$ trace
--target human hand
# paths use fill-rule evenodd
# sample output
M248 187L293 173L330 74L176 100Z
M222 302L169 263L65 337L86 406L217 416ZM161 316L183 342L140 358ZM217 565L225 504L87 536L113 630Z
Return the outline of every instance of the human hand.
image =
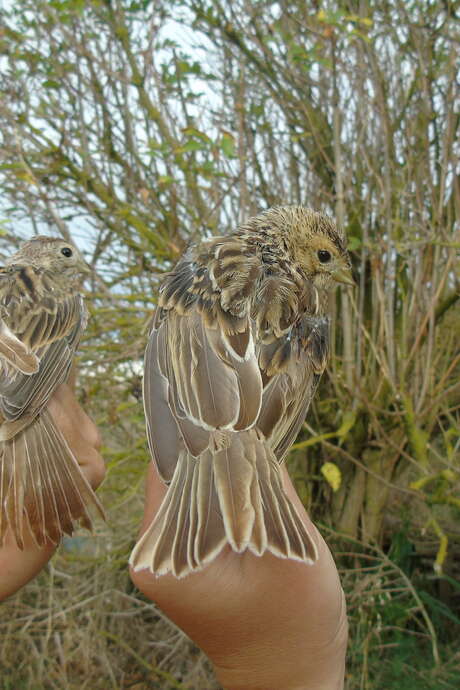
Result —
M93 489L97 489L105 477L105 464L99 452L101 441L99 430L77 401L71 387L67 384L63 384L55 392L50 400L48 408L74 454L83 473Z
M83 473L93 489L97 488L104 478L105 468L103 460L98 451L101 444L99 433L95 425L78 403L69 385L63 384L55 392L49 403L48 407L55 421L77 459ZM52 556L56 546L50 543L42 547L37 546L32 535L28 530L24 530L24 550L19 549L12 534L7 532L4 543L0 550L0 600L11 595L36 576Z
M345 652L347 640L347 623L344 597L336 567L326 543L309 519L283 467L282 474L285 489L316 541L319 556L314 566L269 555L258 557L249 552L237 554L228 547L207 567L182 579L169 575L156 577L147 570L131 572L131 577L138 588L153 601L203 649L213 663L218 680L226 690L340 690L343 686ZM160 505L167 489L151 463L147 479L145 511L142 532L149 526Z

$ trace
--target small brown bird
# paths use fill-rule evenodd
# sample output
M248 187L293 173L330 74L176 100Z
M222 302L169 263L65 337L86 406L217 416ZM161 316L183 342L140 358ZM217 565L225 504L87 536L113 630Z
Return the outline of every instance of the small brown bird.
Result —
M353 284L344 236L328 217L299 206L275 207L247 221L231 235L206 240L191 248L163 282L145 356L144 397L149 448L162 478L170 487L155 519L134 549L130 561L136 571L146 567L158 575L170 572L180 578L212 561L227 543L237 553L248 549L258 556L268 551L277 556L312 563L317 557L315 544L282 487L279 468L299 430L327 360L328 344L327 292L337 282Z
M58 386L66 381L81 334L86 325L87 311L79 291L84 276L90 269L74 245L61 239L38 236L24 244L0 269L0 544L9 526L19 547L23 549L24 525L29 525L37 544L58 543L63 533L72 534L75 521L81 519L83 526L92 527L87 507L93 505L103 516L103 510L91 487L83 475L71 450L46 408L48 401Z

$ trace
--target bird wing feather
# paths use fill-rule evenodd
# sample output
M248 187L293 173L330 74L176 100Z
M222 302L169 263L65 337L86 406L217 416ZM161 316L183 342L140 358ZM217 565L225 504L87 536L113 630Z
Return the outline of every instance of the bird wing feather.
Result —
M33 301L30 294L20 296L17 287L13 288L10 280L10 293L6 289L6 284L0 280L0 305L7 314L6 321L8 328L39 361L38 371L30 374L8 364L7 374L0 382L0 410L7 423L15 423L8 435L16 433L32 419L47 403L57 386L66 380L80 336L86 325L87 313L82 297L76 292L70 294L58 289L53 289L47 277L34 292Z
M212 431L217 430L246 428L255 424L261 404L262 384L254 348L248 359L242 360L231 352L217 328L207 328L201 314L196 310L181 316L171 309L157 331L150 337L158 342L154 357L149 357L146 362L148 375L152 376L149 369L157 364L168 385L168 396L176 421L185 420L202 430Z
M146 421L147 436L150 450L163 480L168 482L172 480L175 465L180 449L180 437L179 426L170 406L170 384L167 377L161 371L158 356L159 346L164 353L163 337L166 324L159 332L155 327L151 332L145 354L145 360L143 386L143 396Z
M303 422L319 381L320 376L326 365L328 350L328 322L327 318L305 315L291 332L271 343L260 346L259 360L265 384L262 399L262 406L257 422L257 426L268 440L276 456L280 462L284 459L290 446L295 439Z
M215 265L217 277L211 278L208 270L197 269L187 257L164 282L160 294L160 306L154 318L145 360L144 394L150 448L161 475L167 482L172 479L178 454L178 443L183 442L194 458L203 453L209 445L212 432L220 430L241 430L253 427L259 413L262 397L262 383L254 341L254 333L249 316L242 309L237 316L224 310L219 300L220 288L212 283L223 278ZM241 276L238 285L243 300L245 292L244 280ZM253 265L248 272L248 280L254 280L255 271ZM221 261L228 260L228 255L220 247Z

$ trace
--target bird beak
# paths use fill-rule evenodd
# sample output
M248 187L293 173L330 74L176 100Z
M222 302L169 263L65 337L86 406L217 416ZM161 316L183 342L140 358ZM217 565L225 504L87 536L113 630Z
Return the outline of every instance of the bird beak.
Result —
M85 278L90 276L93 272L92 268L86 261L82 260L79 265L79 268L81 272L85 277Z
M351 286L355 286L355 282L352 276L351 269L349 268L337 268L332 274L332 278L337 282L345 284Z

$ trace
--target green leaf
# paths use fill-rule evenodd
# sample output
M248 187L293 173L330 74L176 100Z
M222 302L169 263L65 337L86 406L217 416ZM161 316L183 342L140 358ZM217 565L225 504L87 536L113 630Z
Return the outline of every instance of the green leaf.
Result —
M439 578L448 582L451 586L460 591L460 581L459 581L448 575L444 574Z
M202 140L202 141L209 142L211 141L209 137L204 133L193 127L187 127L182 130L182 132L186 135L191 137L195 137Z
M305 61L310 58L310 54L306 50L304 46L297 44L290 44L289 50L291 57L293 61Z
M158 184L161 185L166 186L171 184L175 182L174 178L168 175L158 176Z
M426 604L435 612L440 615L444 616L458 625L460 625L460 618L454 614L452 610L443 602L437 599L424 591L419 591L418 593L422 601Z
M41 83L43 87L49 89L56 89L56 90L61 88L61 84L57 81L52 79L48 79Z
M348 411L344 413L342 420L342 424L337 431L337 435L341 438L344 438L348 433L353 426L356 420L356 415L354 411Z
M232 158L236 157L235 145L234 136L227 132L223 132L220 143L220 147L222 151L227 158Z
M201 142L191 139L183 145L175 149L175 153L178 154L185 153L193 151L203 150L206 146Z
M353 236L348 238L348 240L347 249L350 251L354 251L360 248L362 244L361 240L359 237Z

